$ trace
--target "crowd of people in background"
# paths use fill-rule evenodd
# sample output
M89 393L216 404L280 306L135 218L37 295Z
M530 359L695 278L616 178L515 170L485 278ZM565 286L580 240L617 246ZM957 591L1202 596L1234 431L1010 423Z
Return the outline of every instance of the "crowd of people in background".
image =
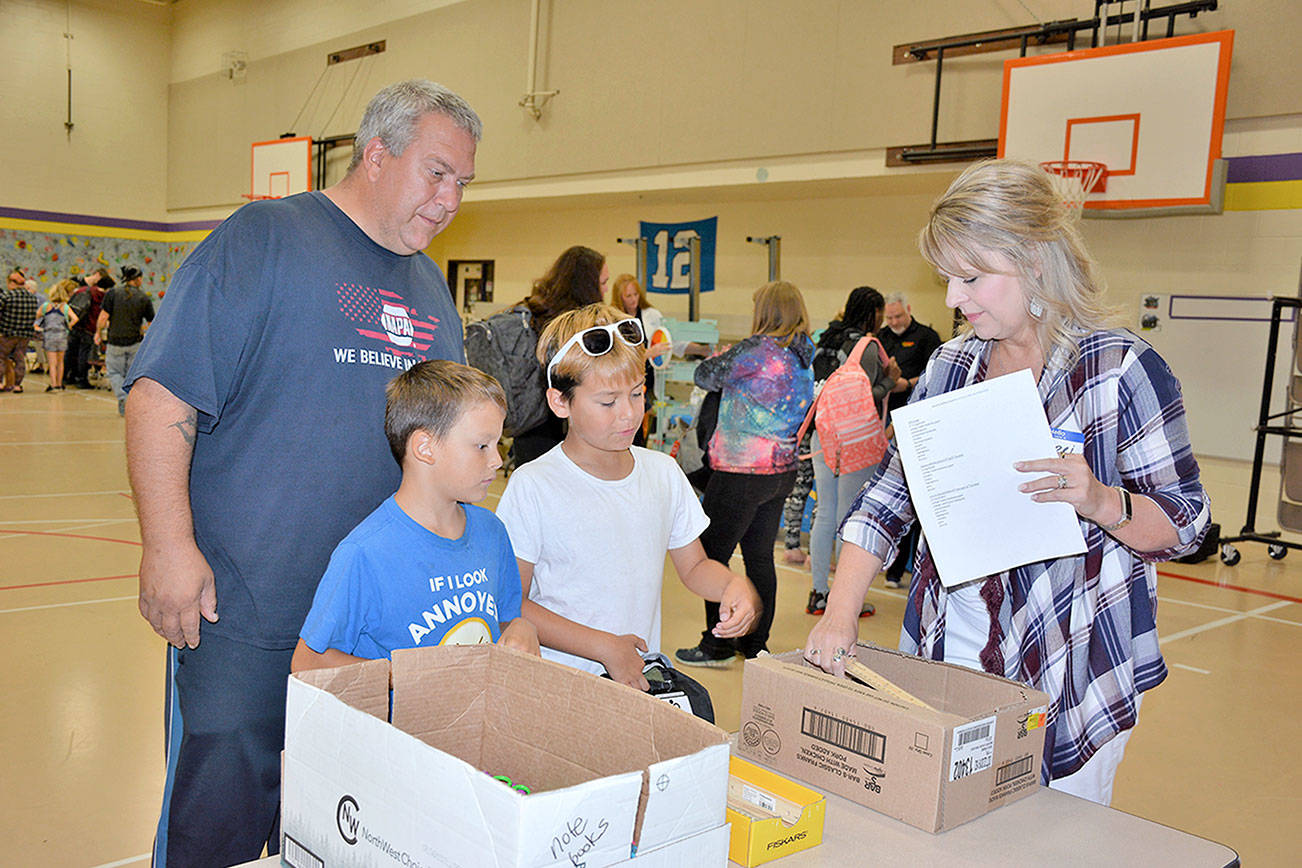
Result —
M125 394L120 387L154 312L153 298L142 289L143 273L133 265L122 267L120 288L106 267L55 281L44 295L37 282L16 266L8 271L6 289L0 293L0 358L3 362L3 382L0 392L22 394L25 390L23 384L28 370L49 375L45 392L65 391L68 384L85 389L97 388L90 378L95 368L104 367L118 399L119 415L123 413ZM29 349L35 353L34 365L28 362Z

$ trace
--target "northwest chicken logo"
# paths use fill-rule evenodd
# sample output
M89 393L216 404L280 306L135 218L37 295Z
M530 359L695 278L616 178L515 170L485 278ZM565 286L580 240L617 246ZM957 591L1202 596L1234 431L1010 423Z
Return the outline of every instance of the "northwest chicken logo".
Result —
M341 313L351 322L360 336L384 342L397 354L412 355L407 350L423 352L429 348L439 324L438 317L419 315L415 309L405 304L401 296L389 291L356 284L339 284L337 290Z

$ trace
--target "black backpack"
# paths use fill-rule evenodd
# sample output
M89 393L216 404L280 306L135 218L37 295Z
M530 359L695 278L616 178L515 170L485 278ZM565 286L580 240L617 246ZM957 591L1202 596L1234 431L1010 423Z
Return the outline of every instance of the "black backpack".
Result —
M92 302L91 291L86 287L81 287L69 298L68 303L70 308L79 320L84 319L92 306Z
M508 436L515 436L541 424L547 417L545 374L535 355L538 337L532 326L532 314L526 307L518 306L497 313L466 326L464 340L467 362L472 366L494 377L502 386L506 394L508 407L503 432Z
M845 362L860 338L864 336L859 330L847 328L838 321L829 325L821 335L813 355L811 363L815 383L822 383L838 368Z

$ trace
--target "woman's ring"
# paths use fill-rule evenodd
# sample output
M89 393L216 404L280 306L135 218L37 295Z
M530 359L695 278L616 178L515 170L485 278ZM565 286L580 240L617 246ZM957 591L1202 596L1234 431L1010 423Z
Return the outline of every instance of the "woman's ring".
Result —
M809 656L815 656L819 655L821 649L815 648L808 652Z
M842 647L839 647L835 649L832 660L835 662L842 660L846 655L846 649Z
M1058 475L1057 489L1064 489L1069 486L1069 482L1068 478L1064 475Z

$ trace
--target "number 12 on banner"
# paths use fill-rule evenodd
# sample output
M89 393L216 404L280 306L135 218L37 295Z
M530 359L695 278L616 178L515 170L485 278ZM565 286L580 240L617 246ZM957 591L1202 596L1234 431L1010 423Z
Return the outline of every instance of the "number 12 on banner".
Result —
M705 292L713 291L717 218L674 224L640 222L640 234L647 242L647 256L648 292L683 294L688 293L692 268L690 242L692 238L700 238L700 291Z

